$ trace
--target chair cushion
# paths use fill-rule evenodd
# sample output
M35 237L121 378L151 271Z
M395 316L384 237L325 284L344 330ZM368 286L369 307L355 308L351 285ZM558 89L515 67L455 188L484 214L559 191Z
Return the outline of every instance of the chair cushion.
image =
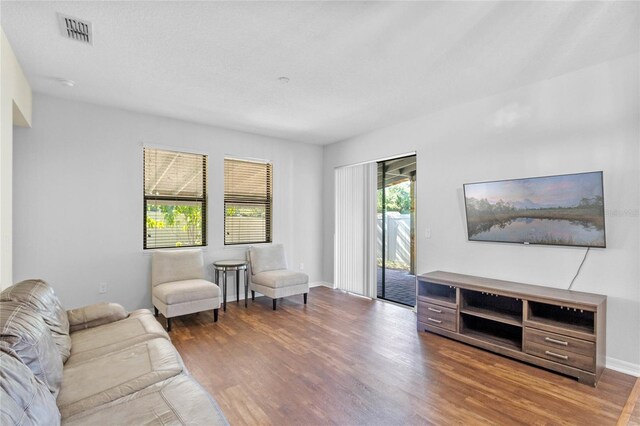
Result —
M163 283L195 279L205 279L203 254L201 250L158 250L153 253L152 259L151 282L153 287Z
M30 305L23 303L11 301L2 301L0 305L0 339L10 347L30 369L36 377L42 381L55 396L58 392L62 381L63 365L61 356L52 338L50 330L39 313L32 309Z
M148 310L142 309L131 313L128 318L108 324L71 333L72 345L71 355L67 364L71 364L84 361L129 347L141 342L159 337L169 340L169 336L162 326Z
M308 283L308 275L303 273L289 270L275 270L271 271L268 271L253 275L252 282L271 288L279 288Z
M163 338L158 338L141 343L122 350L77 363L69 363L65 366L63 382L57 402L63 419L67 417L112 401L139 391L149 386L180 374L184 369L182 361L177 351L169 341Z
M44 383L37 379L29 368L23 364L15 352L9 349L5 342L0 342L0 424L5 425L56 425L60 423L60 415L55 398Z
M144 424L173 425L224 425L228 424L218 405L198 383L189 376L182 374L151 386L133 394L112 402L80 413L65 419L65 425L140 425Z
M249 254L252 274L258 274L267 271L287 269L287 266L283 244L273 244L268 246L250 247Z
M54 341L60 353L63 363L66 361L70 354L71 342L69 335L69 324L66 311L55 294L52 288L45 281L37 279L31 279L22 281L12 286L7 288L0 293L0 300L5 301L11 300L28 304L36 311L40 314L50 330Z
M153 293L159 300L168 305L195 301L219 297L220 293L219 287L212 282L201 279L193 279L180 281L163 283L153 288Z

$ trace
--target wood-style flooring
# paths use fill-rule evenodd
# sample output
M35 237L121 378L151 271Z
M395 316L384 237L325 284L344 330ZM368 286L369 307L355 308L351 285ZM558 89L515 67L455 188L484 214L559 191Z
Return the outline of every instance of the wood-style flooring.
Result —
M279 302L277 311L272 310L271 298L259 297L248 305L231 303L215 324L211 312L185 316L175 320L171 337L182 356L189 371L215 398L232 425L252 424L297 425L336 424L340 425L483 424L543 424L616 425L634 388L636 378L610 370L604 372L596 388L581 384L575 380L432 334L417 333L415 314L410 310L391 304L357 297L323 287L311 289L308 305L303 305L301 296L287 298ZM634 412L627 414L633 422Z
M630 395L619 419L617 426L640 426L640 378L638 378L634 387Z

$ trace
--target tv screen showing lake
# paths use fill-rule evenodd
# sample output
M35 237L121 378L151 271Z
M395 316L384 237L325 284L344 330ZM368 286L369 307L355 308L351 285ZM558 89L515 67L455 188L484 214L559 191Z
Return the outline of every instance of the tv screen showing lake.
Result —
M604 208L602 172L591 172L578 174L477 183L464 185L468 235L470 241L483 241L560 245L598 247L605 247Z
M604 229L599 229L587 222L581 222L565 220L518 218L508 223L492 225L491 229L474 234L472 240L485 241L516 242L520 243L527 242L533 244L556 244L600 247L604 245Z

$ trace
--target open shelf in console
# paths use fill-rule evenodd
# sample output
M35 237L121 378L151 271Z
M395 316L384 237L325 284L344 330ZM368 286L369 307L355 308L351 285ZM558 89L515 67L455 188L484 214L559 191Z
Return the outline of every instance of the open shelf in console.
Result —
M528 301L528 314L527 318L530 323L535 323L549 327L572 331L589 335L594 335L595 331L595 312L587 310L567 307L539 302Z
M452 286L446 285L420 280L418 280L418 296L424 298L428 299L436 303L441 302L454 308L456 304L456 288Z
M521 326L522 322L523 302L518 299L489 293L466 289L461 289L461 313L472 315L516 326Z
M460 333L467 336L499 346L519 351L522 351L522 327L505 323L493 321L488 319L467 314L461 312L460 319Z

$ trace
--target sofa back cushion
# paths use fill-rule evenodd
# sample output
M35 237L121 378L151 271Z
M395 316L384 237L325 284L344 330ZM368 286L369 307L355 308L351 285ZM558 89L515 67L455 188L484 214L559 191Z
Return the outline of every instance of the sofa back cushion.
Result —
M0 342L0 424L5 425L60 425L60 413L56 404L56 400L45 384L35 377L31 370L22 362L15 352L10 349L5 342Z
M273 245L258 247L251 247L249 250L249 258L251 266L251 271L253 275L267 271L287 269L287 266L283 244L271 244Z
M153 253L152 258L152 262L151 281L153 286L168 282L196 279L205 279L203 255L201 250L158 250Z
M66 311L55 294L52 288L45 281L37 279L31 279L23 281L5 289L0 294L0 301L7 301L11 300L25 303L31 306L34 310L40 314L50 330L54 341L60 353L63 363L67 360L70 354L71 344L71 339L69 335L69 324Z
M78 308L67 311L67 315L69 320L71 333L82 330L112 323L127 318L128 314L124 307L116 303L104 302L99 303Z
M39 379L46 385L51 393L57 396L62 380L63 363L59 352L53 340L49 329L40 315L27 304L13 301L0 301L0 341L6 342L9 348L16 352L22 361L33 373Z

